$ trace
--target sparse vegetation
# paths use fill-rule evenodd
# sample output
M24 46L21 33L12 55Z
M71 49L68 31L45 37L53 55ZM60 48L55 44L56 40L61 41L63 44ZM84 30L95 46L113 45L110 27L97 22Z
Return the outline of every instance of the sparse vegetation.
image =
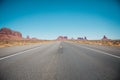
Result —
M0 47L5 47L16 46L20 45L19 46L25 45L36 44L47 43L51 42L55 42L57 40L0 40ZM120 48L120 40L68 40L66 41L73 42L83 44L92 44L99 45L112 46L119 46Z
M113 46L119 46L120 48L120 40L69 40L69 41L83 44L93 44L100 45Z
M7 47L20 45L19 46L25 45L36 44L44 43L53 42L53 40L0 40L0 47Z

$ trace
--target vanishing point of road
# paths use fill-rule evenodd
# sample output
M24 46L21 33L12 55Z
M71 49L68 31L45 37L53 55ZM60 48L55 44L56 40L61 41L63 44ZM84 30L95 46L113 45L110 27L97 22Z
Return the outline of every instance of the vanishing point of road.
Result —
M0 48L0 80L120 80L120 47L101 46L97 45L80 44L76 43L68 42L54 42L50 43L33 45L17 46L4 48Z

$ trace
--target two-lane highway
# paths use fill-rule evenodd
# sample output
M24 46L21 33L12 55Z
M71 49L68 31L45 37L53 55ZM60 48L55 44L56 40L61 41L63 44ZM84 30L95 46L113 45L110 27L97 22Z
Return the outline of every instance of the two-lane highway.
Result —
M6 50L10 50L7 48L0 49L0 80L120 80L120 55L119 57L120 52L120 48L116 47L113 48L105 46L101 46L96 48L96 46L81 44L66 42L55 42L53 43L41 44L36 46L36 47L25 48L25 45L22 49L22 47L20 47L21 51L20 52L19 48L11 47L9 48L13 50L11 51L4 51Z

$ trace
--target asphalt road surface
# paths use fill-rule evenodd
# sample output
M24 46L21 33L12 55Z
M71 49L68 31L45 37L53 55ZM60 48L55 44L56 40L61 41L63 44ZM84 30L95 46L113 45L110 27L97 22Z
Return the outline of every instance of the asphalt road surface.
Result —
M0 51L0 80L120 80L120 48L118 47L101 46L91 45L81 44L66 42L55 42L53 43L41 44L37 45L23 46L19 47L19 46L5 48L1 48Z

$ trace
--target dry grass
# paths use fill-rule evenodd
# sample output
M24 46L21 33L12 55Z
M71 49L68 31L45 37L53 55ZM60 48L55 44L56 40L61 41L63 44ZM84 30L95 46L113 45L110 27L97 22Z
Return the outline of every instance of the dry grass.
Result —
M51 42L55 42L57 40L1 40L0 43L0 47L5 47L16 46L20 45L19 46L25 45L36 44L47 43ZM82 44L91 44L100 45L113 46L119 46L120 48L120 40L68 40L68 41Z
M119 46L120 48L120 40L69 40L69 41L83 44L93 44L100 45L113 46Z
M19 46L33 44L39 44L43 43L54 42L51 40L1 40L0 43L0 47L5 47L16 46L20 45Z

